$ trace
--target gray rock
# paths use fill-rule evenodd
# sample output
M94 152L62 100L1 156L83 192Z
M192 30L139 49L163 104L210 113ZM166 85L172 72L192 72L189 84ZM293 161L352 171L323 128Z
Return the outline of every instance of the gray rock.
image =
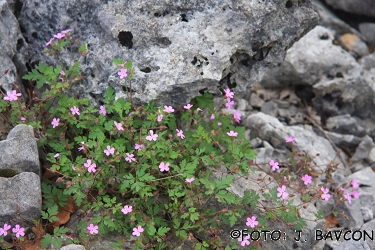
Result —
M355 149L359 145L362 140L361 138L353 135L347 134L339 134L334 132L326 131L325 132L325 133L333 142L336 146L341 147L345 147L351 149ZM323 133L318 129L314 129L314 133L315 132L320 136L324 137Z
M3 152L0 156L0 172L2 177L0 177L0 188L3 192L0 192L0 224L9 223L15 218L18 218L19 223L25 223L22 221L30 221L33 219L39 219L42 204L40 176L40 169L37 146L32 127L25 125L18 125L9 132L6 140L0 142L0 152ZM9 178L2 178L4 177L11 177Z
M261 112L265 113L266 114L271 116L276 117L278 113L278 107L276 103L274 101L270 100L271 101L268 101L264 103L263 104L261 108Z
M59 250L85 250L85 248L83 246L75 244L69 244L71 245L64 246Z
M237 101L236 99L237 106L237 110L241 111L245 111L250 110L252 109L248 102L246 100L242 99L238 99Z
M6 140L0 142L0 152L2 152L0 155L0 169L12 169L18 173L25 172L32 172L39 176L40 174L40 166L38 154L38 150L36 140L34 136L33 128L27 125L21 124L13 128L9 133Z
M280 108L287 109L291 106L289 102L285 100L275 99L276 100L272 100L277 104L278 108Z
M0 177L0 189L2 190L0 193L0 224L2 225L5 223L12 224L12 220L16 218L18 222L17 223L21 225L26 226L25 222L39 219L42 207L41 187L40 176L29 172L22 172L11 178L6 178Z
M370 151L368 156L367 159L366 159L369 164L372 165L375 163L375 147L373 147Z
M290 118L296 115L297 111L297 107L293 105L288 108L280 108L276 111L278 111L278 115L283 117Z
M371 187L375 187L375 182L372 180L375 180L375 173L370 166L359 171L352 174L353 175L348 176L348 180L350 180L350 181L354 179L361 185L369 186Z
M375 147L375 143L373 142L372 138L367 135L364 137L363 137L361 142L358 146L356 150L354 155L352 156L351 161L352 163L362 160L366 160L369 158L370 152L373 147ZM371 161L372 155L370 158L370 162Z
M367 231L367 232L371 233L371 231L373 231L375 227L375 219L372 219L372 220L364 224L361 228L361 230ZM375 241L373 240L368 240L367 242L371 250L375 249Z
M366 43L357 36L355 34L347 33L341 36L340 36L338 40L343 48L350 52L350 54L354 56L356 58L365 56L369 54L369 51Z
M326 121L326 125L329 130L333 132L344 134L354 135L360 137L364 136L365 134L365 129L358 124L355 118L350 116L349 114L345 114L345 115L336 116L328 118Z
M375 69L375 53L373 53L368 55L364 57L363 57L358 61L361 66L366 70L371 71L369 70ZM374 46L375 48L375 45Z
M264 102L264 100L263 100L255 93L251 93L250 98L250 105L255 108L259 108L262 107L262 106Z
M277 119L261 112L251 115L242 123L251 130L251 138L259 137L261 139L270 143L276 149L285 149L289 148L289 144L284 140L290 136L292 136L296 138L294 145L300 152L307 152L308 154L313 156L319 153L320 157L315 157L313 161L317 166L324 166L335 158L336 153L335 151L327 139L317 136L310 126L285 126ZM341 159L334 159L341 163L342 165Z
M258 147L262 145L262 141L261 139L257 137L258 138L254 138L250 140L251 148L253 148L253 149Z
M367 207L363 207L362 205L361 210L361 211L364 222L367 222L374 218L374 215L372 209L371 209Z
M292 85L314 85L322 79L340 77L348 77L355 78L360 76L361 68L352 55L339 46L333 45L334 33L330 30L321 26L317 26L305 36L298 41L288 50L285 58L285 62L276 67L270 67L270 69L261 81L261 85L268 88L275 87L280 87Z
M375 92L371 84L361 77L356 77L354 75L352 79L346 78L338 78L327 81L322 81L314 85L313 89L315 96L313 99L313 106L315 110L319 110L321 113L323 121L329 117L346 114L350 114L352 117L359 118L359 122L362 118L366 132L371 136L375 136L375 129L373 125L375 120L375 103L372 101L375 97Z
M22 82L20 76L27 73L27 69L25 65L25 61L22 55L26 51L27 44L21 33L17 20L13 14L6 0L0 0L0 18L1 22L0 29L0 72L1 76L7 69L8 73L1 77L0 78L0 87L7 91L10 91L14 89L13 83L16 83L20 89L23 97L26 99L26 93L23 87ZM19 90L16 92L20 92Z
M330 29L330 30L335 32L335 38L337 38L346 33L349 33L357 35L359 37L364 40L365 38L361 33L342 20L325 5L327 4L323 4L324 0L313 0L313 5L315 10L318 14L320 18L319 23L319 25L323 26Z
M334 0L325 0L327 4L336 9L343 10L343 11L351 13L360 15L364 15L372 17L375 17L375 2L371 0L342 0L338 1Z
M178 106L186 103L203 89L218 94L217 86L235 85L242 90L260 80L269 64L277 64L283 60L287 48L316 25L318 18L310 1L302 1L286 6L285 2L261 2L214 0L187 3L179 1L155 0L145 2L133 1L103 1L97 0L81 2L67 0L59 1L48 1L41 4L39 0L22 0L23 5L18 20L25 31L24 36L30 44L31 65L40 60L52 62L52 58L42 55L45 44L55 33L68 28L73 28L73 38L81 37L81 41L88 41L90 53L81 63L85 77L81 84L74 85L74 90L80 98L94 95L97 100L101 99L104 91L109 85L115 88L117 97L125 96L124 87L128 85L118 78L116 69L111 60L115 58L134 61L135 76L132 81L133 99L135 103L157 100L157 104ZM62 61L68 62L68 54Z
M359 24L359 29L360 31L366 39L366 42L370 45L375 47L375 23L366 23L368 22Z
M327 241L326 244L331 250L354 250L352 249L361 250L371 250L371 248L369 246L367 240L366 242L362 241L349 240L347 241ZM354 236L357 237L358 237L358 235Z

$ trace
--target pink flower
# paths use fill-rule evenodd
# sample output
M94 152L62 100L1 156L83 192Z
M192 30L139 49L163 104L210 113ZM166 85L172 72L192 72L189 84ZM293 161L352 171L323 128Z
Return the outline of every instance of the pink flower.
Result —
M134 158L134 154L132 154L126 153L126 157L127 156L125 159L126 161L131 163L133 160L135 163L136 159Z
M108 150L104 150L104 152L108 157L110 154L114 154L114 152L115 148L111 148L108 144L107 149Z
M231 137L237 137L238 135L238 133L233 131L229 131L231 132L227 132L227 135Z
M56 37L54 38L61 39L65 37L65 34L63 33L59 33L53 36Z
M60 154L58 153L54 155L54 159L55 158L59 157Z
M202 111L202 109L198 108L197 107L197 111Z
M306 174L302 177L302 181L303 180L305 185L307 186L308 184L312 183L312 176L310 176Z
M135 149L139 151L141 148L144 148L144 144L135 144Z
M133 228L133 232L132 235L139 237L140 236L140 232L141 233L145 230L141 227L143 226L138 226L137 228Z
M295 141L295 138L292 136L288 137L290 138L286 138L286 142L289 143L287 142L291 142Z
M252 227L250 228L254 228L258 225L258 221L256 221L256 217L254 216L253 215L250 219L248 216L247 220L246 225Z
M18 237L23 236L25 235L24 230L24 228L21 228L20 225L17 224L12 230L13 233L16 233L16 238L20 238Z
M188 183L190 183L194 181L196 179L193 177L191 178L186 178L185 182L186 181Z
M234 119L238 122L236 123L240 123L241 117L241 115L239 111L237 110L236 109L233 113Z
M232 92L231 91L228 87L227 89L224 89L225 95L226 93L226 98L230 98L233 99L234 97L234 93Z
M166 164L163 162L162 161L159 165L159 168L161 172L165 171L169 171L169 167L170 163L166 163Z
M83 146L79 148L78 147L78 151L80 151L84 149L84 146L88 147L88 144L86 144L83 142L80 143L83 145Z
M5 223L3 228L0 228L0 237L2 235L6 236L8 233L7 232L10 228L11 230L11 226Z
M323 193L321 196L322 199L326 201L328 201L331 195L329 194L327 193L329 193L329 189L327 187L326 190L323 186L321 189L321 190Z
M100 105L100 109L99 114L104 114L102 115L106 116L106 108L103 104L101 107Z
M66 34L70 32L71 31L73 30L71 29L66 29L68 30L61 31L61 33Z
M161 114L159 114L157 120L159 122L161 122L163 117L163 115Z
M241 235L238 239L239 242L241 242L241 246L245 247L243 246L248 245L250 245L250 240L249 242L250 236L250 235L245 236L247 237L243 237L243 241Z
M120 68L120 72L119 70L118 74L120 77L120 79L122 79L126 77L127 77L127 69L122 68L121 70Z
M182 139L186 138L185 137L183 133L183 130L180 130L176 129L177 133L177 137L178 136Z
M122 130L123 131L124 130L121 123L116 123L118 122L114 121L114 125L116 126L117 130L121 131Z
M80 115L80 113L79 109L75 106L74 107L70 109L73 115L77 114Z
M219 127L220 126L223 124L220 122L217 123Z
M352 198L350 194L350 193L347 192L344 196L348 201L350 205L351 203L352 205Z
M190 104L188 104L183 107L187 110L188 110L192 107L194 106Z
M227 98L227 103L226 101L225 106L229 109L233 108L234 104L234 100L233 102L230 98Z
M90 232L90 234L98 234L98 227L96 224L95 226L92 224L90 224L87 228Z
M354 188L358 188L359 186L358 182L354 179L351 181L351 186Z
M74 170L75 172L76 169L74 165L72 165L72 170Z
M278 187L277 190L279 193L277 193L277 197L282 197L282 199L287 199L289 195L286 191L285 193L286 189L286 186L284 185L281 186L283 187Z
M129 206L128 205L124 206L124 207L121 211L124 213L122 214L127 214L131 212L132 212L132 206Z
M53 118L53 121L50 123L53 125L53 129L54 128L59 125L60 118L59 120L59 118L55 119L57 118Z
M359 194L357 190L353 190L351 194L353 197L353 198L357 198L355 199L359 198Z
M169 113L173 113L174 111L173 107L171 106L164 106L164 112Z
M65 72L64 71L60 71L60 74L65 76Z
M20 93L16 93L16 90L12 90L12 92L7 91L9 92L7 92L7 96L4 97L4 100L7 100L11 102L12 101L18 100L18 96L19 96L23 95Z
M95 163L91 164L91 159L87 159L87 162L85 163L84 164L85 167L88 168L88 172L96 172L96 165Z
M54 39L55 38L51 38L45 45L45 46L49 46L52 42Z
M20 120L22 121L26 121L26 118L25 117L21 117Z
M213 113L210 118L210 122L211 121L215 119L215 115Z
M128 116L132 116L134 113L135 112L130 112Z
M146 136L146 140L151 141L152 140L156 141L158 137L158 135L153 133L153 131L152 130L148 131L150 132L150 136Z
M279 169L279 163L272 160L269 162L270 167L271 165L272 167L272 171L277 171L275 170Z

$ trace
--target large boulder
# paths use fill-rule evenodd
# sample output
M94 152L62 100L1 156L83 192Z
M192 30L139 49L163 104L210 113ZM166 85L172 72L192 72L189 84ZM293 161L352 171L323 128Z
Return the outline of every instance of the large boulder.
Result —
M372 0L339 0L341 1L333 0L325 0L327 4L336 9L350 13L360 15L364 15L372 17L375 17L375 2Z
M115 88L117 97L124 97L128 84L118 78L116 66L111 62L114 57L127 61L133 60L136 74L132 82L133 99L137 104L156 100L158 104L166 104L176 106L187 103L191 98L197 96L202 90L214 93L224 86L237 87L242 90L260 80L267 67L282 61L288 48L316 25L319 17L312 8L311 1L290 0L286 1L231 1L227 0L187 1L154 0L146 1L106 1L102 0L78 1L63 0L57 1L20 0L18 6L19 16L18 20L30 47L30 65L34 66L39 61L48 61L52 64L52 59L42 54L46 42L56 33L72 27L74 38L81 37L81 41L88 42L90 52L81 63L86 78L79 84L74 86L74 92L80 97L91 97L98 102L109 85ZM63 60L70 62L68 54Z
M8 4L6 0L0 0L0 87L5 91L10 91L15 88L14 84L18 84L19 88L17 92L21 92L25 94L24 90L20 76L27 73L27 69L25 65L25 62L23 54L26 52L27 45L23 37L18 24L16 18L13 14L11 9ZM8 72L5 75L4 72Z

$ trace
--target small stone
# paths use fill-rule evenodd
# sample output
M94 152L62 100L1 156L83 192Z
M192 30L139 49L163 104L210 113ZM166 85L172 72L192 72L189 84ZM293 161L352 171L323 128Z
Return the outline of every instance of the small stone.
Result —
M276 117L278 112L278 108L276 103L274 101L270 100L270 101L264 103L261 108L261 112L262 112L271 116Z
M250 105L254 108L259 108L263 105L264 101L264 100L261 99L257 94L253 93L250 96Z

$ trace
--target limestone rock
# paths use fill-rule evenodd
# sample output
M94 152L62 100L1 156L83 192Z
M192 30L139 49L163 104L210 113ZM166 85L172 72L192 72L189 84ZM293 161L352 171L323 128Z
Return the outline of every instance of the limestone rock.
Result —
M282 61L288 48L317 24L318 17L312 8L311 1L246 1L212 0L193 2L164 0L136 1L102 1L98 0L86 1L72 1L68 0L56 1L20 0L23 5L18 19L30 47L30 64L34 66L37 61L48 61L52 64L52 59L42 54L46 42L56 33L67 28L73 28L73 38L81 37L81 41L88 41L90 53L81 63L86 78L73 88L79 97L93 97L98 102L109 85L115 87L117 97L123 97L128 84L118 78L116 68L112 62L113 57L134 62L135 76L132 81L133 99L135 103L148 102L155 99L158 104L177 106L185 104L202 90L219 93L218 88L228 85L242 90L260 80L268 66ZM63 61L68 62L70 57L66 56Z

